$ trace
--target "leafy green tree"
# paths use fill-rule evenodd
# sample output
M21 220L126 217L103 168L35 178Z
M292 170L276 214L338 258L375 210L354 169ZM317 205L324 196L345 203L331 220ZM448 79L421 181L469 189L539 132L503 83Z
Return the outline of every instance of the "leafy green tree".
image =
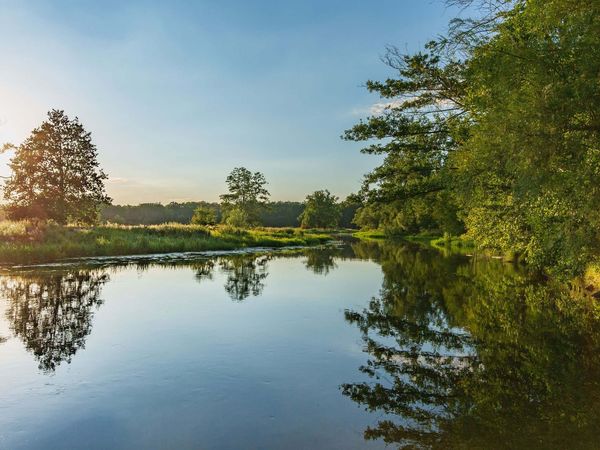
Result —
M246 228L252 225L246 212L240 207L237 206L232 208L227 209L225 217L225 223L228 225L239 228Z
M11 218L33 218L52 219L62 224L72 221L91 223L97 220L99 206L110 203L111 199L105 194L104 181L108 177L99 167L96 147L92 142L90 133L85 130L77 118L71 120L62 110L51 110L48 114L48 119L32 132L25 142L16 148L16 152L9 165L13 173L4 185L4 197L8 202L8 211Z
M398 77L381 82L368 80L367 87L369 91L378 93L383 100L373 115L346 131L343 137L348 140L372 142L363 149L363 153L385 156L384 163L365 176L362 194L374 212L385 208L385 214L378 219L379 225L393 233L406 233L427 230L442 230L448 227L459 234L462 230L452 192L452 173L447 164L448 158L456 149L463 137L465 125L463 98L465 94L464 78L465 64L458 59L445 59L442 47L433 42L427 45L426 52L413 55L404 54L394 47L388 48L384 62L398 72ZM358 216L368 216L372 219L374 215L364 212Z
M590 261L597 258L600 251L600 185L598 181L600 162L600 86L597 81L600 70L600 3L593 1L554 0L531 0L526 2L512 2L513 7L505 12L484 40L479 40L471 52L469 67L468 108L473 121L468 138L454 157L461 205L470 235L482 246L519 254L534 267L568 275L581 273Z
M339 225L343 228L356 228L356 224L354 220L357 212L362 205L363 205L363 201L360 195L356 194L351 194L346 197L346 199L340 203L341 211L341 215Z
M448 35L428 43L422 53L404 54L393 47L387 50L386 63L398 72L396 77L382 82L368 81L367 88L384 98L374 114L346 132L345 139L371 143L363 149L364 153L385 155L384 163L366 176L363 191L366 202L356 215L358 224L376 225L389 232L409 233L431 231L459 234L466 230L480 247L520 256L537 269L568 276L581 274L587 265L597 260L600 253L600 123L597 112L600 108L600 86L597 82L600 64L600 4L594 1L556 0L500 0L482 1L456 0L448 3L482 6L480 18L452 20Z
M334 228L338 226L341 215L340 205L338 203L338 197L334 196L327 190L320 190L306 196L305 207L299 218L301 227L304 228Z
M191 224L204 225L213 225L217 223L217 215L215 210L208 207L204 207L200 206L200 207L196 208L191 219Z
M233 214L237 215L235 221L244 225L242 226L253 226L259 224L260 216L261 211L266 207L270 195L265 186L267 182L263 174L259 172L251 172L245 168L241 167L234 169L226 179L228 187L229 193L221 195L222 204L226 217L226 221L229 222L228 217Z

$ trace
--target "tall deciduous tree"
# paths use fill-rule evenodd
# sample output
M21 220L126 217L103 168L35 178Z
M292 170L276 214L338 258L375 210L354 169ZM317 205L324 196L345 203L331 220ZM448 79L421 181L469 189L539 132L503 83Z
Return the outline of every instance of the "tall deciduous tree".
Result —
M482 246L520 255L533 266L560 274L578 274L600 254L600 87L598 80L600 69L600 2L587 0L529 0L511 2L512 6L485 41L481 41L473 48L469 61L468 106L473 122L468 138L454 156L461 204L469 234Z
M220 196L226 216L226 221L228 216L234 218L236 226L250 226L259 224L261 210L266 207L270 194L265 187L267 183L265 176L259 172L252 173L244 167L234 168L226 180L229 192Z
M346 132L345 139L369 142L363 152L386 155L383 164L366 176L363 192L365 203L357 215L356 223L409 233L430 230L460 233L464 228L480 247L490 248L500 253L517 255L539 269L563 275L580 275L587 265L597 260L600 252L600 149L600 83L600 3L589 0L449 0L460 5L481 4L483 14L477 19L453 19L448 35L428 44L423 52L405 55L393 48L388 51L387 64L397 70L397 77L380 82L368 81L367 88L384 98L373 115Z
M99 166L96 146L92 143L91 134L85 130L77 118L71 120L62 110L51 110L48 114L48 119L32 132L25 142L16 148L16 152L9 165L12 170L12 175L4 185L4 197L9 203L8 210L11 218L35 218L52 219L62 224L71 221L90 223L97 219L98 207L111 201L104 191L104 180L108 177Z
M334 228L338 226L341 215L341 209L338 203L339 199L327 190L318 190L306 197L305 206L304 210L299 218L302 228Z
M384 62L398 73L398 77L381 82L367 81L369 91L378 93L383 100L373 110L372 115L345 132L343 139L370 142L362 151L368 154L385 155L384 163L365 176L362 193L366 201L366 208L359 212L358 221L361 226L361 218L368 216L376 221L378 226L392 233L416 232L425 229L432 231L450 227L456 232L462 232L462 226L456 215L456 209L452 195L451 174L447 166L448 159L458 146L462 137L465 120L463 103L465 66L459 59L445 57L443 50L436 42L428 44L425 52L412 55L402 54L397 48L389 47Z

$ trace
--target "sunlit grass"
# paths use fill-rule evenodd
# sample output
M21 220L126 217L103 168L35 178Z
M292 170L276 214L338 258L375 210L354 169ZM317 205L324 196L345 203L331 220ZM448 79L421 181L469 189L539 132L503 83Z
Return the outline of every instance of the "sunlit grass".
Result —
M386 238L385 232L382 230L363 230L353 233L353 236L359 239L367 240L372 239L382 239Z
M590 286L592 289L600 291L600 263L599 263L589 265L587 269L584 274L584 278L586 285Z
M38 262L47 262L76 257L129 255L142 254L220 250L231 250L252 247L276 247L314 245L325 242L330 239L330 235L296 229L273 229L263 228L246 230L225 226L210 227L198 225L186 225L173 223L147 226L109 225L94 227L60 226L50 223L15 222L3 221L0 225L0 264L24 264Z

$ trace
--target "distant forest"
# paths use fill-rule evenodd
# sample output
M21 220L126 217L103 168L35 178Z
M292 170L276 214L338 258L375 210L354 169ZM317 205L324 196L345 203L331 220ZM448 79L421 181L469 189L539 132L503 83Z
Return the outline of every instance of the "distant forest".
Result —
M135 225L147 225L160 224L168 222L189 223L196 208L201 207L207 207L213 209L217 215L217 219L220 223L222 216L222 212L219 203L199 202L172 203L164 205L159 203L145 203L137 205L113 205L105 206L101 211L101 221L120 224ZM266 227L299 227L299 217L305 208L303 202L279 201L269 203L267 208L262 211L260 219L262 225ZM341 204L342 213L339 226L343 228L356 228L352 221L358 205L344 203Z

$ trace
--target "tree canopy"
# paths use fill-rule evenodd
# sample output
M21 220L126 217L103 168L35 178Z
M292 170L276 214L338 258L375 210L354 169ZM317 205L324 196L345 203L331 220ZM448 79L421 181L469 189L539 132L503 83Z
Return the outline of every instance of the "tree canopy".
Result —
M234 221L233 225L240 226L255 225L259 223L261 210L266 206L270 195L268 191L265 187L267 183L266 179L262 173L258 172L253 173L244 167L234 168L226 180L229 192L220 196L226 216L226 221Z
M195 209L192 217L189 223L200 225L213 225L217 223L217 213L213 208L200 206Z
M338 197L334 196L327 190L320 190L306 196L305 207L302 213L299 217L301 228L334 228L338 226L341 215L341 209L338 203Z
M385 99L384 111L360 122L344 134L345 139L368 142L364 153L385 155L384 163L366 176L362 193L366 201L355 219L362 226L375 226L393 232L440 231L458 235L464 231L481 247L519 255L535 267L563 274L579 274L600 252L600 115L600 86L597 81L600 70L600 3L589 0L498 0L484 2L460 1L461 4L480 3L481 16L474 18L453 20L447 35L429 43L421 53L407 54L389 47L385 61L398 75L384 81L368 81L367 88Z
M26 141L16 148L16 152L9 165L13 173L4 186L4 197L8 202L8 213L13 218L33 218L52 219L62 224L71 221L90 223L97 219L99 206L112 201L105 193L104 180L108 177L99 166L96 146L92 143L91 134L85 130L77 118L71 120L62 110L51 110L46 121L33 131Z

